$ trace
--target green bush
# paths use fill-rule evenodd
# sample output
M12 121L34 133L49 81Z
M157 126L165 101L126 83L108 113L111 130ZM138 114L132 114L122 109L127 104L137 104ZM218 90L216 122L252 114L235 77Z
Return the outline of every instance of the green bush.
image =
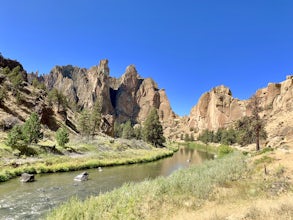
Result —
M66 128L64 127L62 127L58 129L56 133L56 140L59 146L64 147L65 147L65 144L69 142L69 134Z
M221 157L228 154L233 152L233 148L229 146L225 145L220 145L218 149L218 153L220 157Z

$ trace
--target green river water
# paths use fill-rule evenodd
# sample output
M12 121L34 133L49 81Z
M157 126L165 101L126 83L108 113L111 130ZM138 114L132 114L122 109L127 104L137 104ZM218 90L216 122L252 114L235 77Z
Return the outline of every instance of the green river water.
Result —
M89 174L89 181L77 182L73 180L75 176L83 171L49 174L40 174L35 176L36 181L31 183L21 183L18 178L0 184L0 219L37 219L45 216L47 212L74 196L84 200L87 196L97 195L112 190L128 182L138 182L147 179L152 179L161 176L167 176L177 170L201 163L207 159L212 159L214 155L192 149L182 147L171 157L148 163L129 165L110 167L104 167L101 171L94 169L86 170Z

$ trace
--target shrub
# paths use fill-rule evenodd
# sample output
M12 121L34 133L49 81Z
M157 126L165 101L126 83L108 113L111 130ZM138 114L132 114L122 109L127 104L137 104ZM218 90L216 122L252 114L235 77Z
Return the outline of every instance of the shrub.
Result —
M233 148L226 145L220 145L218 149L218 153L220 157L221 157L230 153L233 152Z
M26 120L26 121L22 127L23 138L24 138L25 143L29 144L33 143L37 143L40 138L42 138L41 127L40 121L38 116L35 112L31 114L28 120Z
M69 140L69 134L66 128L64 127L62 127L58 129L56 133L56 140L59 146L64 147L67 142L68 144Z
M8 134L6 143L7 145L12 147L13 148L17 147L18 143L18 141L23 139L22 130L21 126L19 125L15 125Z

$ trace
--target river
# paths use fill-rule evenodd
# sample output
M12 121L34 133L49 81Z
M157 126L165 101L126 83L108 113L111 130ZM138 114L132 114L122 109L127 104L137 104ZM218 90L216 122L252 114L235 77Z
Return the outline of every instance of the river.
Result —
M44 216L47 212L74 196L83 199L92 195L97 195L114 189L122 185L127 182L138 182L147 179L152 179L161 176L167 176L179 169L185 168L189 166L201 163L207 159L212 159L213 155L191 149L182 147L171 157L148 163L129 165L110 167L104 167L101 171L94 169L86 170L89 174L89 180L84 182L76 182L72 179L83 171L49 174L39 174L35 176L36 181L31 183L21 183L18 178L0 184L0 219L37 219Z

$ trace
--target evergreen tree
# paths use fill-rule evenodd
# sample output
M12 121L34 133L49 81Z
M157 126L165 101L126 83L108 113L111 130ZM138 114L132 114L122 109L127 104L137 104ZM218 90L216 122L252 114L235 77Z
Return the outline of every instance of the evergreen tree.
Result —
M236 122L235 128L237 132L237 143L238 143L243 146L249 144L256 142L257 139L255 129L255 119L252 117L245 116ZM257 122L260 123L261 121L261 127L259 133L259 138L261 139L265 139L267 138L267 134L264 128L264 125L262 120L261 120Z
M56 133L56 140L59 146L64 147L65 147L65 144L69 142L69 134L68 130L64 127L62 127L58 129Z
M130 139L134 137L134 132L133 128L131 124L131 121L127 121L124 125L123 127L122 138L126 139Z
M95 133L98 128L99 130L99 128L101 121L102 115L101 117L101 112L102 108L101 103L99 100L96 100L96 102L94 104L91 115L90 119L91 121L91 127L92 135L94 136Z
M89 137L89 136L91 132L91 124L90 120L91 116L89 112L87 111L89 110L83 110L80 115L79 117L78 124L79 129L82 135L85 136Z
M186 133L185 136L184 141L187 142L191 139L189 139L189 134Z
M18 66L14 68L13 69L8 75L9 78L13 86L16 90L20 88L22 82L24 81L23 76L21 72L21 68L22 67Z
M8 66L7 66L3 69L2 69L1 73L7 76L10 72L10 70Z
M22 131L22 127L19 125L15 125L10 131L7 136L7 139L6 144L11 147L13 148L17 147L19 141L23 139Z
M165 137L163 135L163 129L161 123L160 123L158 114L156 109L152 109L149 114L145 122L144 121L143 133L143 137L145 141L150 143L154 145L155 146L162 146L165 141Z
M232 129L227 129L222 131L221 133L222 137L221 135L221 140L220 142L225 145L231 145L237 142L237 134L235 130L231 128Z
M55 88L54 88L49 92L48 96L49 102L51 102L57 104L57 111L60 112L60 107L62 107L64 111L65 110L67 109L68 103L66 97L60 92Z
M208 142L213 142L213 139L214 135L213 131L210 131L207 129L203 131L198 138L199 140L206 144L210 143Z
M184 135L182 133L180 136L180 140L183 140L184 139Z
M194 141L195 139L194 138L194 134L192 132L190 136L190 141Z
M4 101L7 97L7 88L4 84L0 89L0 106L3 105Z
M37 143L42 136L41 129L41 124L38 116L35 112L31 114L28 120L26 120L26 121L22 127L22 132L24 140L26 144Z
M142 138L142 127L140 125L136 125L134 128L134 135L137 140L141 140Z
M264 128L264 121L260 118L259 114L262 110L261 106L260 105L260 98L255 95L250 99L249 107L250 105L252 112L252 117L251 115L252 121L252 127L255 134L256 151L259 151L260 149L260 137L261 132Z
M114 137L118 138L121 137L122 137L123 125L122 125L117 121L115 121L114 124Z

